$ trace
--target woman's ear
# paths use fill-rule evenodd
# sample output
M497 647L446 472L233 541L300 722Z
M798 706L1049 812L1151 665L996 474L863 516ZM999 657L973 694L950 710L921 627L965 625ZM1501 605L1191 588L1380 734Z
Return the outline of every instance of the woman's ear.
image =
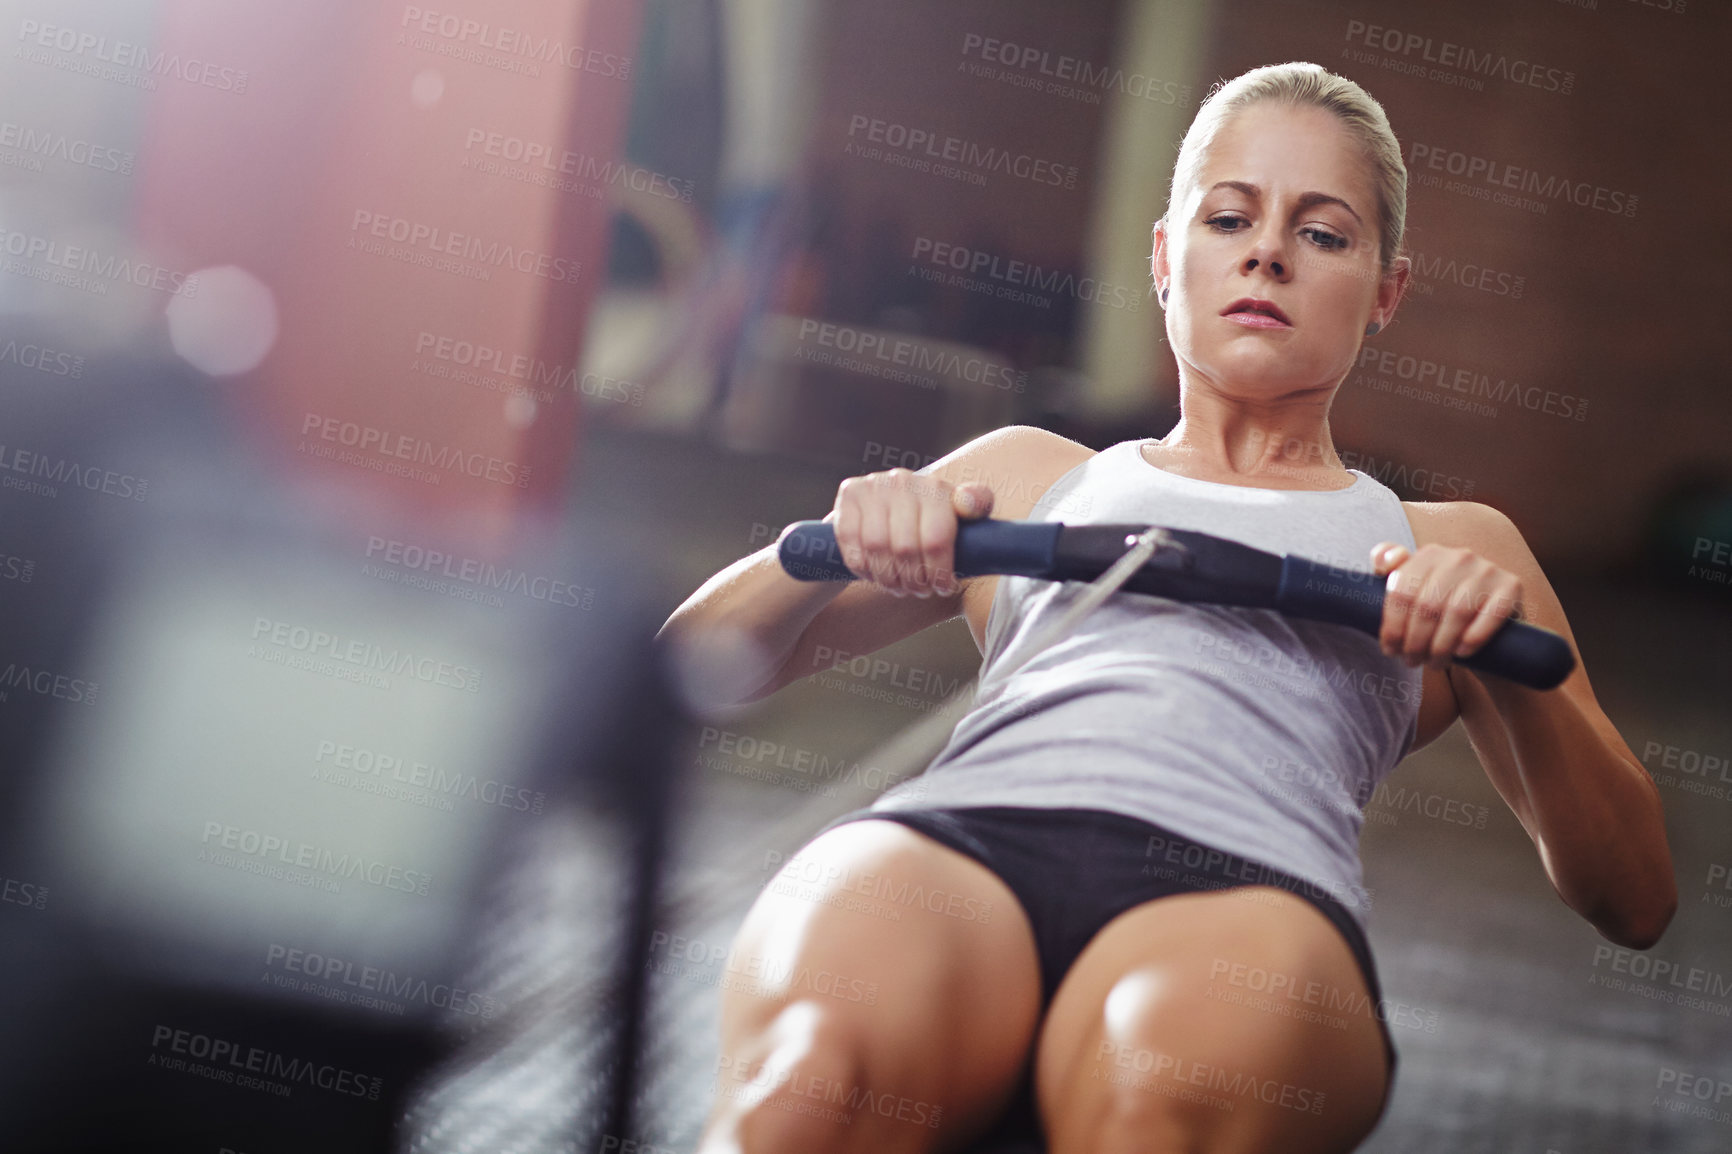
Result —
M1167 223L1164 217L1154 223L1152 233L1151 273L1153 284L1152 289L1157 295L1169 279L1171 274L1168 247Z
M1377 314L1381 316L1380 326L1386 329L1392 321L1396 311L1410 283L1411 271L1411 259L1401 255L1391 262L1391 268L1380 277L1376 306Z

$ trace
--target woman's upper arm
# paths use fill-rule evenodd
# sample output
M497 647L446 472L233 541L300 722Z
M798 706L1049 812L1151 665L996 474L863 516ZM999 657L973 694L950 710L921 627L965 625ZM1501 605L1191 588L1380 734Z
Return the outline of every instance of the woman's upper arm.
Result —
M797 680L824 671L847 658L873 652L963 613L964 597L975 579L963 578L957 592L947 597L898 597L866 581L853 581L812 619L779 671L750 698L756 701ZM917 471L920 475L934 475L956 486L969 482L984 482L995 494L990 516L1001 519L1023 519L1034 506L1029 493L1045 488L1041 480L1061 465L1066 469L1089 450L1075 442L1034 426L1010 426L982 435Z
M855 656L868 654L958 615L961 610L961 593L946 597L897 597L866 581L854 581L821 610L801 635L783 666L750 700L758 700L795 681L822 672Z
M1437 542L1468 547L1521 579L1521 620L1561 634L1576 651L1575 639L1559 599L1518 528L1506 515L1488 506L1471 502L1452 503L1445 516L1450 524ZM1531 812L1506 728L1491 698L1477 678L1462 667L1451 665L1448 671L1467 734L1489 777L1531 836L1534 831ZM1588 722L1611 748L1624 751L1633 763L1636 759L1598 702L1579 654L1576 667L1560 686L1550 691L1573 699Z

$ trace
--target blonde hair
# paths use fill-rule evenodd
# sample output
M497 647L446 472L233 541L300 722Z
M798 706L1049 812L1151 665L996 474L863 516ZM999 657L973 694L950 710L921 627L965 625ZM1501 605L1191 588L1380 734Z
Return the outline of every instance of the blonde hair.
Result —
M1232 115L1262 101L1277 101L1294 107L1315 106L1335 115L1360 143L1371 170L1378 203L1380 265L1386 273L1401 250L1405 228L1407 175L1401 149L1382 106L1358 84L1310 62L1291 62L1255 68L1228 81L1218 81L1211 89L1182 140L1175 165L1165 219L1171 227L1170 215L1195 175L1203 155Z

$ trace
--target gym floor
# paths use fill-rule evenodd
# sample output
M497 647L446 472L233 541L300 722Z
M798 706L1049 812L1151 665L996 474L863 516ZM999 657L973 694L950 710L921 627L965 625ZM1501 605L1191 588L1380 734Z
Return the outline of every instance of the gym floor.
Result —
M1732 752L1723 709L1732 626L1722 599L1607 577L1553 575L1602 705L1662 785L1679 887L1680 911L1664 939L1645 955L1616 950L1555 897L1526 834L1489 784L1459 726L1401 765L1369 808L1363 843L1367 885L1375 895L1371 931L1402 1062L1393 1101L1367 1152L1706 1153L1732 1148L1732 1100L1701 1096L1732 1080L1732 892L1732 787L1700 772L1700 758ZM617 844L599 820L574 810L550 820L524 845L495 905L497 924L477 948L477 983L511 1007L422 1090L411 1113L407 1148L420 1152L600 1150L691 1151L709 1103L715 1069L718 960L757 888L774 871L767 853L793 851L831 815L871 801L867 791L823 797L745 776L695 730L681 765L683 805L672 840L663 930L682 939L678 953L663 943L655 956L646 1076L633 1135L600 1135L601 1069L611 1037L602 982L618 914ZM655 437L599 432L586 443L583 518L670 562L668 610L715 570L763 544L787 521L826 513L842 471L740 455ZM860 678L796 684L717 728L876 765L875 751L935 709L949 689L975 673L979 656L959 621L883 650L918 687L891 702L861 696Z

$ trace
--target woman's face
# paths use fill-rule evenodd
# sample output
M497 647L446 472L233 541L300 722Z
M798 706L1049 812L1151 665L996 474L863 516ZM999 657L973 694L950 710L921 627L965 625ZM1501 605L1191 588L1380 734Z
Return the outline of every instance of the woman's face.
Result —
M1232 116L1206 151L1181 204L1155 230L1154 271L1158 284L1170 287L1165 320L1171 346L1180 363L1222 392L1269 400L1301 390L1332 389L1350 370L1369 321L1387 324L1406 280L1406 261L1398 261L1388 276L1381 273L1376 195L1370 170L1349 131L1327 110L1264 102ZM1246 300L1265 302L1267 307L1243 305Z

